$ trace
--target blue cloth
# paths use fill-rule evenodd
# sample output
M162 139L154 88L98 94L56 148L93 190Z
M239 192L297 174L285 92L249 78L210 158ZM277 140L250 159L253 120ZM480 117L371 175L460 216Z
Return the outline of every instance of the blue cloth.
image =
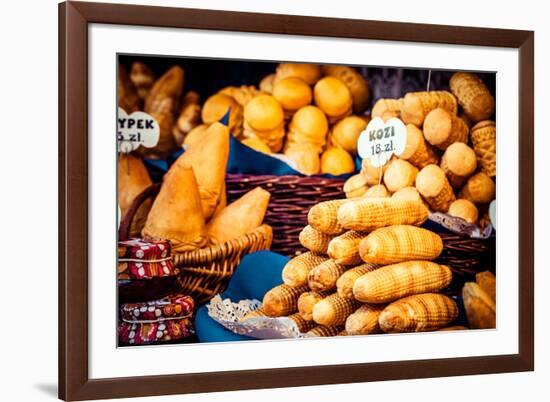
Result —
M183 155L183 149L179 149L175 151L165 159L149 159L145 158L144 160L146 165L148 166L150 170L157 171L163 174L168 171L169 168L182 153Z
M286 163L278 159L255 150L243 144L230 134L230 149L226 173L239 174L272 175L279 176L290 175L305 176ZM150 173L154 180L159 181L162 179L162 175L166 172L174 161L184 152L183 149L179 149L164 160L144 159L146 165L149 169ZM231 109L230 106L225 114L219 121L226 126L229 124L229 120ZM346 179L353 174L346 174L335 176L326 174L321 177ZM361 170L361 159L358 155L355 159L355 171Z
M221 295L222 299L229 298L232 302L237 302L243 299L256 299L261 301L266 292L274 287L282 283L281 275L283 267L289 260L289 258L270 251L261 251L247 255L244 257L231 278L227 288ZM196 334L200 342L222 342L251 340L252 338L235 334L223 327L208 316L207 307L204 305L197 310L195 318L195 326Z
M453 299L456 301L458 309L458 315L456 320L452 323L449 325L462 325L468 327L469 325L466 314L463 299L460 291Z
M259 175L275 175L279 176L286 175L291 175L304 176L292 168L286 163L278 159L257 151L241 143L231 135L230 144L230 150L226 173L256 174Z
M226 172L234 174L272 175L279 176L289 175L304 176L303 174L295 170L286 163L276 158L257 151L243 144L231 135L230 138L230 149ZM160 172L165 173L171 165L184 151L180 149L176 151L164 160L145 159L145 162L149 169ZM344 179L352 175L347 174L336 176L326 174L321 177ZM355 161L356 167L356 171L359 171L361 167L361 160L358 156Z
M241 174L272 175L279 176L290 175L305 176L295 170L286 163L278 159L257 151L243 144L230 134L230 148L227 166L226 173ZM185 151L179 149L164 160L145 159L145 163L148 167L153 177L160 178L169 168L174 161ZM221 124L228 125L231 108L229 108L225 115L220 120ZM355 161L357 171L361 169L361 161L358 156ZM344 179L352 175L349 174L339 176L323 175L325 177L336 177Z
M222 299L229 298L232 302L237 302L243 299L256 299L261 301L267 291L282 283L281 276L282 270L289 258L270 251L261 251L245 256L241 263L236 269L229 283L226 291L221 294ZM228 330L208 316L207 308L204 304L197 310L195 318L195 329L199 342L224 342L253 340L253 338L235 334ZM465 313L461 295L454 297L459 308L459 317L450 325L468 325Z

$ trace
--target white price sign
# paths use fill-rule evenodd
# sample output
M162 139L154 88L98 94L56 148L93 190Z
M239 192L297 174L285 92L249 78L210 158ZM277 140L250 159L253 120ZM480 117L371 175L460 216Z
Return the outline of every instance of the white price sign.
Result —
M492 226L496 229L496 200L494 200L490 203L489 208L489 215Z
M160 128L158 122L151 116L144 112L135 112L129 115L122 108L118 108L118 128L117 132L118 148L118 152L128 153L134 151L140 146L151 148L156 146L160 137Z
M404 151L406 143L406 127L400 119L396 118L392 118L385 122L379 116L370 121L366 128L360 135L358 142L358 152L361 158L370 160L371 165L377 167L385 165L389 160L393 154L399 155Z

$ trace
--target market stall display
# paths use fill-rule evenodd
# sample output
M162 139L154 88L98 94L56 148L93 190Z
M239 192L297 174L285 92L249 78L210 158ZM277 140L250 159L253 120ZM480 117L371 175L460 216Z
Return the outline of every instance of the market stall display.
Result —
M330 232L352 230L357 240L347 243L351 253L360 257L349 261L350 265L340 264L321 251L317 254L310 252L297 257L287 263L282 273L284 283L267 292L263 299L261 310L264 315L270 317L290 316L297 313L312 325L336 328L346 325L346 335L380 332L402 332L432 330L442 328L455 320L458 315L458 308L453 300L446 296L435 293L448 287L452 279L452 273L448 266L430 262L439 256L444 245L438 234L412 225L420 225L426 221L428 215L426 207L419 201L407 201L391 198L356 198L338 203L328 202L326 207L336 206L330 215L324 215L321 227ZM297 276L308 279L297 280ZM311 230L309 225L305 230Z
M494 98L485 82L470 72L435 76L436 88L427 91L418 87L400 92L400 96L379 96L379 76L370 81L369 68L291 63L265 64L252 79L236 74L233 82L224 79L220 69L219 82L205 80L199 61L171 65L161 71L156 64L129 57L120 65L118 91L119 107L129 113L142 110L154 118L160 128L158 145L119 155L118 186L122 219L119 235L121 241L164 242L169 248L172 280L168 292L146 292L132 302L151 303L176 294L191 298L193 307L187 316L170 319L170 326L160 322L139 323L123 318L129 307L121 300L120 340L125 344L144 344L190 338L195 310L211 300L219 307L218 295L224 291L243 257L265 248L291 258L281 270L279 282L229 323L217 317L217 322L233 331L281 337L340 336L441 330L453 327L493 328L496 303L491 295L491 273L476 278L475 274L494 267L494 230L488 216L489 204L496 199L496 134ZM380 166L360 156L359 139L377 117L386 123L398 118L406 132L404 150ZM463 302L467 320L458 316ZM259 327L268 323L271 330L263 333ZM228 76L236 72L226 61Z

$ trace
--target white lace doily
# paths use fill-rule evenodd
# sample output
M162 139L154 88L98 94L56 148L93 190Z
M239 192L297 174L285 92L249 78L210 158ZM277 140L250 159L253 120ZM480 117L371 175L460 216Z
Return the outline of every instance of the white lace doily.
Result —
M471 224L462 219L443 213L436 212L430 214L428 219L441 225L452 232L468 236L472 238L476 238L485 239L490 237L493 229L491 224L488 224L483 230L475 224Z
M306 336L300 332L295 323L286 317L273 318L265 317L255 317L240 321L246 314L257 309L261 306L261 302L257 300L242 300L237 303L231 302L230 298L222 300L221 295L216 295L207 305L208 313L210 317L223 326L234 333L247 336L258 339L269 339L302 338Z

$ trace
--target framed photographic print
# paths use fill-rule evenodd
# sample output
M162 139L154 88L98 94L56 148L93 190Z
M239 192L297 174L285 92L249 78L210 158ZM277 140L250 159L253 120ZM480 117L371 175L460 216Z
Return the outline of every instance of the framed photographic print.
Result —
M533 370L533 187L534 33L524 31L126 5L70 2L60 4L59 269L59 397L74 400L327 384Z

